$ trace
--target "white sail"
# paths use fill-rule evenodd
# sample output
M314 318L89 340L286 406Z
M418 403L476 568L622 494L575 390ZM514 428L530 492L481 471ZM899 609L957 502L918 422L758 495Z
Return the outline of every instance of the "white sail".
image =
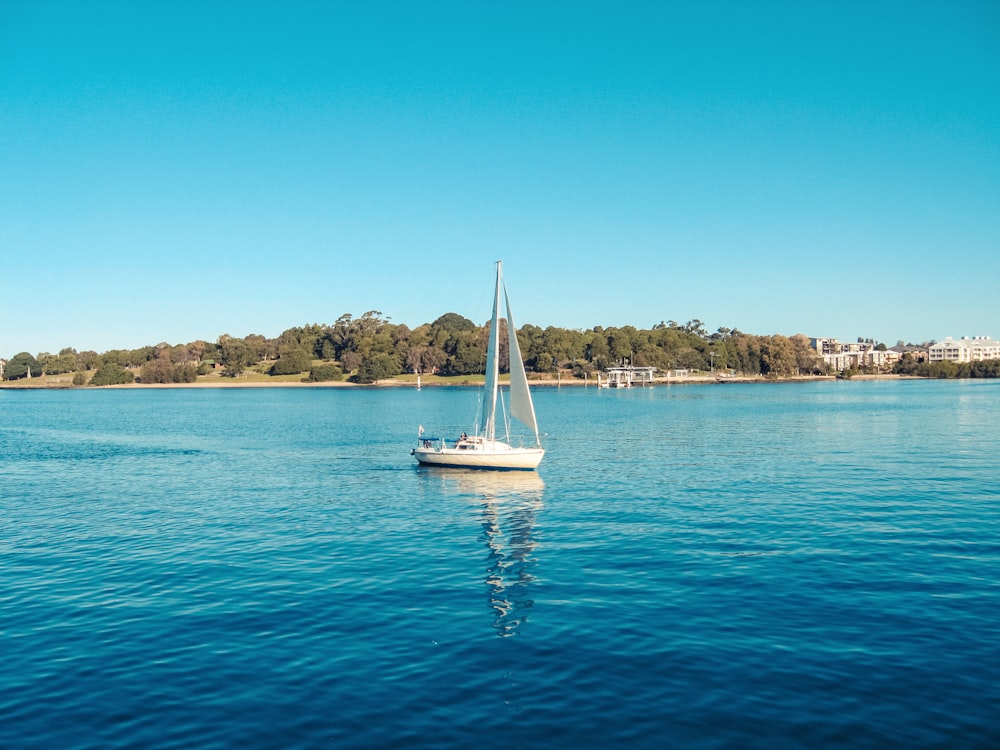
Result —
M528 383L516 334L516 328L512 315L509 298L505 286L504 293L506 309L509 344L510 370L510 413L527 427L535 433L536 444L539 442L538 429Z

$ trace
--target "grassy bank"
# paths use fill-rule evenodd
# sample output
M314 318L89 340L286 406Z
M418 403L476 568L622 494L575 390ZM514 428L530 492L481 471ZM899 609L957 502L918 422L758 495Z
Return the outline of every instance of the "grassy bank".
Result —
M251 369L238 377L229 377L218 371L199 376L195 382L188 383L154 384L134 383L99 387L122 389L137 388L274 387L371 387L350 382L346 380L338 381L304 382L309 373L272 376ZM652 385L738 383L794 382L822 380L833 380L834 376L807 376L784 378L748 377L732 377L720 378L708 373L656 378ZM0 389L54 389L87 388L92 386L73 386L74 373L46 375L13 381L0 381ZM532 386L572 386L597 387L597 378L579 379L567 374L531 373L528 380ZM435 375L420 375L420 387L449 386L481 386L484 376L467 375L446 377ZM381 387L417 387L418 375L406 374L372 384ZM902 376L893 375L857 376L853 379L894 379ZM507 382L502 375L501 382Z

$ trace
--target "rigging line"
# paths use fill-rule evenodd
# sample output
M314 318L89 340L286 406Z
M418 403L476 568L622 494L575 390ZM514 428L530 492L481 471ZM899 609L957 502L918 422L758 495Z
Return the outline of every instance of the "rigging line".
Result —
M510 442L510 425L511 423L509 414L504 401L503 390L499 389L498 394L499 402L500 400L501 412L504 420L505 436L505 442Z

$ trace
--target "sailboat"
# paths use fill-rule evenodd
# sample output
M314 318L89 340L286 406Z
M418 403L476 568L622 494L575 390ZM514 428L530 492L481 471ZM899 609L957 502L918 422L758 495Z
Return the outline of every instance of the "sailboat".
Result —
M502 261L496 261L496 281L486 360L485 381L482 404L471 437L464 434L455 441L426 436L422 427L418 430L418 445L410 452L421 465L470 469L515 470L535 470L543 458L544 450L541 446L536 418L511 312L509 299L502 275ZM509 402L505 407L499 385L499 360L501 291L505 308L505 316L509 348L510 370ZM534 433L534 445L524 446L522 441L517 446L511 445L510 426L511 416ZM503 439L498 439L498 432L502 435Z

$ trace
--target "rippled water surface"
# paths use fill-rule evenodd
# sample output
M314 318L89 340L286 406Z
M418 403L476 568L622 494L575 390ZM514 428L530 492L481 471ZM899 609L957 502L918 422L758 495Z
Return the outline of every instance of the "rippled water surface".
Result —
M681 386L615 391L565 387L536 389L535 402L549 450L538 474L417 470L408 452L418 424L457 435L473 421L476 395L468 389L303 389L0 391L0 748L742 747L999 747L1000 723L1000 382L877 382Z

